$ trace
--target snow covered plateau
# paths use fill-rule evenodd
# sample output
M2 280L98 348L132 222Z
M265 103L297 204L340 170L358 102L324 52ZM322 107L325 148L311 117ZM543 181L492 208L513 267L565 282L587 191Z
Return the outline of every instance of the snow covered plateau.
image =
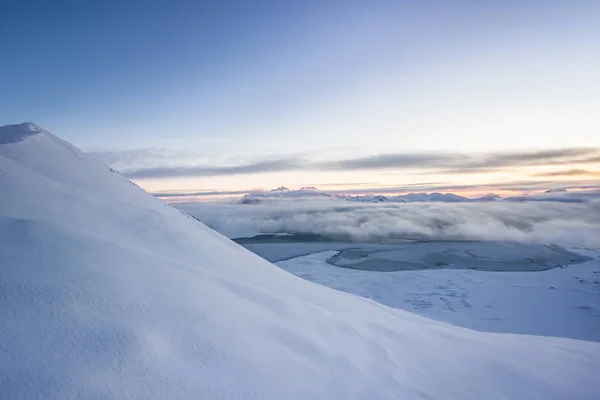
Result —
M7 399L375 399L599 399L600 343L561 337L482 332L431 319L395 307L392 296L370 299L353 294L359 273L363 282L379 272L353 270L322 264L332 253L318 253L277 267L192 218L158 200L107 167L33 123L0 127L0 399ZM394 271L391 279L411 279L415 293L421 291L419 275L436 271ZM339 291L295 276L282 268L304 276L316 268L336 268L314 280L346 291ZM494 272L470 271L473 286ZM530 274L569 271L572 266ZM432 288L443 293L453 287ZM577 269L593 262L576 264Z

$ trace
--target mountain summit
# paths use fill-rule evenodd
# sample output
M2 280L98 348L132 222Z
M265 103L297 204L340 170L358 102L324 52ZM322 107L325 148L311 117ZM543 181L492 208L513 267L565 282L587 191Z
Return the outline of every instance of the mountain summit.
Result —
M106 166L32 123L0 127L0 399L59 399L82 398L123 399L477 399L594 399L600 391L600 344L566 339L476 332L427 319L302 280L261 259L193 219L164 204Z
M30 136L40 133L45 132L42 128L33 123L28 122L16 125L9 125L0 127L0 144L13 143L21 141Z

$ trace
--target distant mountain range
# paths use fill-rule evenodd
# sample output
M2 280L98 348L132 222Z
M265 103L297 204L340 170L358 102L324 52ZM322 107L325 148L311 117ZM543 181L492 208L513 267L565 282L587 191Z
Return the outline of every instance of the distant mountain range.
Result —
M362 195L347 195L333 194L319 190L315 186L303 187L297 190L291 190L285 186L263 192L254 192L246 194L239 200L239 204L257 204L265 201L282 200L321 200L325 199L350 201L354 202L375 203L392 202L396 203L429 202L463 203L468 202L527 201L549 201L583 203L595 198L600 198L600 190L570 192L565 189L549 190L541 193L503 198L499 195L492 193L476 198L469 198L451 193L441 193L437 192L429 193L423 192L394 195L368 194Z

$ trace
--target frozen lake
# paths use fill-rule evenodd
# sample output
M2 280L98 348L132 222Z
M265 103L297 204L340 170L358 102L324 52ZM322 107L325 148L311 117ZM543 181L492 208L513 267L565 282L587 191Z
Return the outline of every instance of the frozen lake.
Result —
M297 276L332 288L364 297L394 308L404 309L430 318L477 330L563 337L583 340L600 341L600 251L565 249L556 246L531 243L464 241L448 241L422 242L406 240L393 243L364 243L332 241L324 237L312 235L262 235L237 240L240 244Z
M574 250L586 256L590 261L572 265L566 268L556 268L534 272L498 272L482 270L450 268L404 270L389 272L359 270L338 267L326 262L338 252L328 251L294 258L276 263L282 268L304 279L363 297L394 308L403 309L430 318L481 331L541 335L596 341L600 341L600 251Z
M359 270L388 272L395 271L441 269L463 269L489 271L542 271L589 261L590 258L556 246L531 243L462 241L444 241L426 242L408 241L392 243L362 243L327 241L325 238L312 235L287 235L283 236L269 235L262 235L258 237L238 239L238 242L251 251L272 262L280 262L296 257L324 251L337 251L335 255L327 259L328 263L335 266Z

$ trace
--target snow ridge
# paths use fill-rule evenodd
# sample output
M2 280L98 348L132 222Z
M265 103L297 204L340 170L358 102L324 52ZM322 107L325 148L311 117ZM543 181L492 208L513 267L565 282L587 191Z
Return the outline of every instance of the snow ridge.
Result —
M14 125L8 125L0 127L0 145L5 144L16 143L26 139L31 136L44 132L44 130L35 124L30 122Z

